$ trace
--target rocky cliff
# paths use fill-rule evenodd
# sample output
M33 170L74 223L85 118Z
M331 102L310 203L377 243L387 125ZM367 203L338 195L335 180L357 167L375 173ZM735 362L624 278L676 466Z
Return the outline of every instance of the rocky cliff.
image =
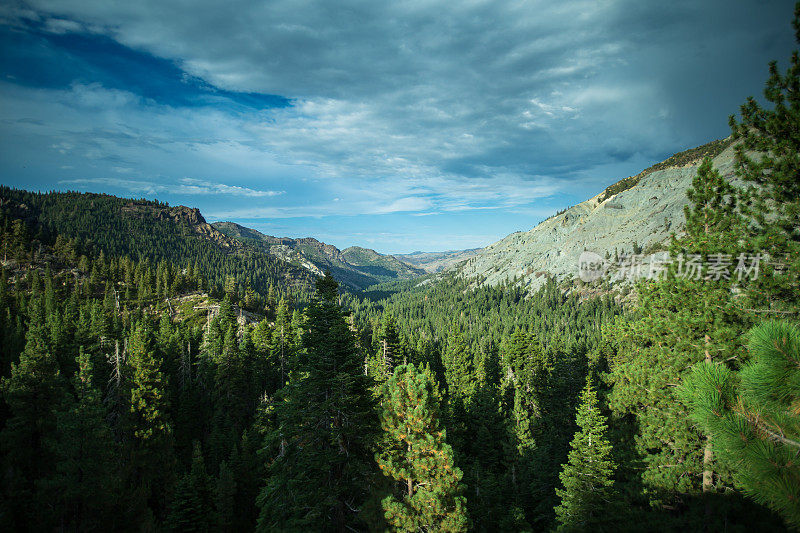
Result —
M591 198L544 221L529 231L514 233L488 247L459 267L464 276L480 278L484 283L495 285L514 279L533 290L541 286L550 275L560 280L571 275L578 279L578 258L585 251L593 252L613 263L616 255L642 251L646 263L655 251L664 250L672 233L681 234L685 224L683 209L687 202L686 193L704 155L714 156L714 166L725 176L733 180L733 149L728 141L716 141L710 151L700 148L681 153L639 175L624 179ZM670 165L670 159L678 164Z

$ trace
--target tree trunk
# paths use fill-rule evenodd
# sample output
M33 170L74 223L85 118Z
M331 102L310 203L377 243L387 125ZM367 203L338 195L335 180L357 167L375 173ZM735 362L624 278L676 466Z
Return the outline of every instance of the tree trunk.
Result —
M410 499L413 495L413 481L410 477L407 481L408 498ZM410 456L411 448L411 443L409 442L408 441L407 446ZM407 430L407 434L410 433L410 428L406 428Z
M703 474L702 489L704 493L710 492L712 490L713 478L713 472L711 471L712 453L711 442L710 437L707 437L703 457L703 468L704 466ZM705 342L705 362L710 363L712 359L709 351L710 337L706 334L704 338Z

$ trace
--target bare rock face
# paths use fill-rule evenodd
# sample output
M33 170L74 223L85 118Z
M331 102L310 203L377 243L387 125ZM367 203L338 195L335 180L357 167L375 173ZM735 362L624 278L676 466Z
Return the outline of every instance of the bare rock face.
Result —
M181 224L193 226L204 224L206 224L205 220L198 208L192 208L184 206L177 206L166 209L160 209L156 211L156 218L159 220L166 220Z
M324 243L313 238L309 237L298 239L298 246L301 250L304 248L312 250L326 259L332 261L344 262L345 260L340 250L332 245Z
M616 254L630 254L639 248L645 253L644 262L652 253L665 249L672 233L681 234L685 226L684 206L687 202L686 192L701 162L697 160L690 163L651 172L642 176L636 185L613 195L603 192L541 223L530 231L514 233L480 251L478 255L468 260L459 270L466 276L485 278L485 284L496 285L515 278L523 285L535 290L544 284L549 275L561 280L570 275L578 277L579 256L585 251L593 252L613 262ZM728 147L714 158L714 166L729 180L734 181L734 147Z
M180 206L174 209L178 210L178 216L182 217L188 224L193 225L204 224L207 222L201 214L198 208L189 208L184 206Z
M227 250L233 251L242 248L242 242L227 236L212 225L207 223L198 208L192 208L185 206L163 207L156 207L149 205L144 206L132 202L123 208L123 212L129 213L135 216L152 216L157 220L164 221L188 227L202 237Z

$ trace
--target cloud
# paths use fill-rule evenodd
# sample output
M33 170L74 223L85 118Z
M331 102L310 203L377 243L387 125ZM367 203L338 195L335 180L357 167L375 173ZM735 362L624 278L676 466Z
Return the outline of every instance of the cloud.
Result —
M456 180L444 177L419 176L403 180L383 179L338 180L329 183L340 197L327 196L324 201L299 205L277 206L254 205L216 208L207 213L209 218L217 220L243 219L247 220L266 219L317 218L331 216L385 215L397 213L421 213L428 215L473 211L506 209L529 204L535 200L548 197L559 190L559 183L545 178L528 180L513 176L505 176L500 179L476 178Z
M244 187L234 186L189 178L181 178L177 184L168 184L131 179L113 178L78 178L59 180L58 184L69 187L105 186L123 190L129 193L153 196L163 193L167 193L192 196L197 195L225 195L249 197L256 198L278 196L284 191L271 191L255 190ZM131 169L114 167L117 172L124 174L131 173Z
M703 55L688 63L712 63L731 55L721 35L737 34L742 49L774 29L755 24L752 19L771 20L778 7L774 1L763 14L747 6L732 7L726 2L706 2L701 10L694 2L678 2L667 9L629 1L592 1L503 3L483 1L456 3L443 9L440 2L309 2L300 10L294 0L277 0L267 4L238 1L223 5L207 0L194 3L190 14L182 3L154 1L123 3L79 0L30 2L45 21L78 22L129 47L175 61L187 73L221 89L286 95L296 104L264 122L263 141L288 161L314 165L327 175L446 172L455 167L460 175L515 171L520 175L561 172L590 165L593 161L636 151L660 156L687 135L698 138L724 129L729 108L721 111L714 101L704 118L717 124L698 128L696 116L691 123L664 120L664 116L686 119L664 90L688 65L674 61L689 54ZM737 14L728 28L708 17L720 10ZM677 100L705 98L687 87ZM569 158L572 164L553 168L553 160ZM585 141L604 138L613 129L612 143Z
M221 183L216 183L190 178L181 178L181 183L180 187L183 188L182 193L189 194L223 194L237 196L243 196L256 198L278 196L286 191L256 190L239 186L233 186Z
M674 152L727 134L726 119L748 95L761 93L768 58L784 58L793 45L787 2L676 1L669 4L628 0L588 0L509 2L474 0L443 5L433 1L396 2L307 0L300 9L296 0L214 2L202 0L191 3L150 0L124 3L95 0L31 0L0 6L0 20L17 35L27 35L55 80L69 79L70 68L87 70L60 84L5 79L0 84L0 140L5 144L2 171L31 180L71 182L137 192L236 199L209 204L205 214L222 218L296 218L334 216L453 215L508 211L508 230L523 229L514 213L550 211L553 198L576 204L604 186ZM91 43L125 58L121 64L80 56ZM151 70L158 83L139 82ZM23 45L12 39L7 49Z
M400 198L387 205L375 208L372 212L376 214L381 214L403 212L416 212L428 209L431 205L431 200L423 197L406 197L404 198Z

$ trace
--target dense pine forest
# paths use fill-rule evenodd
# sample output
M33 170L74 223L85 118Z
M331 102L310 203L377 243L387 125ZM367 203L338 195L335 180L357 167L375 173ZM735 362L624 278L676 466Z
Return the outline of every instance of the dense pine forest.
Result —
M726 181L705 158L687 194L685 230L667 243L673 262L661 278L641 280L623 291L600 281L589 288L551 278L534 294L511 282L493 287L454 271L352 291L341 288L330 273L320 278L214 231L195 211L149 201L79 193L34 193L0 187L0 394L1 524L4 531L616 531L780 531L800 528L800 159L800 56L796 51L785 74L772 63L763 106L751 98L730 121L741 189ZM733 270L739 260L762 256L758 271ZM687 276L683 259L694 256L697 269ZM724 259L731 267L730 276L715 268ZM800 3L794 21L800 42Z

